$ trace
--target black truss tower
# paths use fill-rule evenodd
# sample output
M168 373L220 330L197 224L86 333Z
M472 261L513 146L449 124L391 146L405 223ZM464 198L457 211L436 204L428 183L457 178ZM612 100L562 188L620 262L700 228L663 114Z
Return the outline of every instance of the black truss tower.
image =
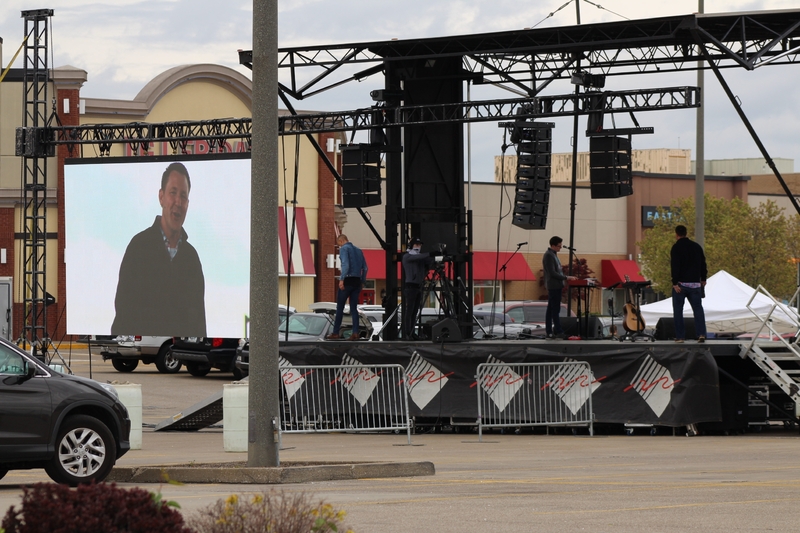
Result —
M47 350L48 336L46 310L46 267L47 225L46 216L47 156L54 154L55 145L45 145L50 134L46 132L48 103L47 89L49 78L48 60L49 20L54 10L42 9L21 12L25 22L24 69L23 89L24 93L23 129L17 131L17 153L24 138L23 167L24 212L23 217L24 245L23 249L24 267L23 299L24 305L24 322L22 340L22 347L27 349L30 343L33 355L43 359Z

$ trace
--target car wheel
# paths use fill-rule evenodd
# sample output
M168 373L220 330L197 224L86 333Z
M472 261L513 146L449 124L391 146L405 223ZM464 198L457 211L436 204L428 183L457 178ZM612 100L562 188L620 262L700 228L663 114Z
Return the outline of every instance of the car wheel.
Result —
M188 372L193 376L197 377L201 377L205 376L209 373L211 369L210 365L205 365L198 363L186 363L186 367Z
M110 430L100 421L93 417L85 415L76 415L66 419L57 434L55 454L45 467L46 472L55 482L67 484L73 486L80 484L104 481L116 461L116 444Z
M173 353L171 344L164 344L161 348L156 358L155 363L158 370L162 373L171 374L179 372L182 365L181 361L175 358Z
M235 380L239 381L243 379L245 375L242 371L242 370L234 366L232 370L233 375L235 379Z
M124 359L114 358L112 360L112 364L115 369L120 372L126 373L131 372L138 366L139 361L135 359Z

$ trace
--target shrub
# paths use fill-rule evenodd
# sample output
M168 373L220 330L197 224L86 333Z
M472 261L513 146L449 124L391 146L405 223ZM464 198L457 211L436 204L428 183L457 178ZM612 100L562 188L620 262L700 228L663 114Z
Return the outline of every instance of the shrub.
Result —
M311 497L303 493L293 494L282 494L272 491L268 493L245 496L230 495L227 499L219 500L212 506L200 511L187 521L197 533L307 533L352 532L344 526L345 510L335 510L331 505L321 501L317 503L312 502Z
M65 485L40 483L23 488L22 505L18 511L13 505L3 518L2 525L7 533L191 533L185 526L182 515L171 508L172 504L161 500L160 496L139 488L123 489L113 484L97 484L81 485L72 490Z

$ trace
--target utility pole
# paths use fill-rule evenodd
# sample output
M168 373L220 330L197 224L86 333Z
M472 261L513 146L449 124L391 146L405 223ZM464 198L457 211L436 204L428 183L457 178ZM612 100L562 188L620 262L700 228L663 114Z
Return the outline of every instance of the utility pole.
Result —
M278 256L278 131L275 126L278 115L277 42L277 25L278 17L277 0L253 0L253 106L251 178L250 341L250 371L248 397L248 467L271 467L279 465L280 430L278 344L278 274L274 259Z
M697 86L700 90L700 104L696 110L696 168L695 191L695 241L704 247L704 146L704 80L703 61L698 61L697 80ZM698 0L698 13L704 13L704 0Z

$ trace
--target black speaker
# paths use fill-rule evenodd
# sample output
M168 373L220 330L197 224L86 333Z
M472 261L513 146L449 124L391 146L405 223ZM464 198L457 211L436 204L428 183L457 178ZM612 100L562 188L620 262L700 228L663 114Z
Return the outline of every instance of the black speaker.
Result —
M629 139L622 137L606 136L590 137L590 185L591 197L595 199L606 198L618 198L632 194L632 178L631 145Z
M461 342L462 338L461 331L456 320L450 318L446 318L432 325L431 330L431 340L436 343L449 342Z
M342 171L341 176L342 180L343 206L356 208L373 206L381 204L381 154L383 149L382 145L361 144L342 145Z
M670 340L675 339L675 329L674 318L670 317L663 317L658 320L655 329L655 338L658 340ZM696 338L696 332L693 317L684 317L684 321L686 336L687 339L692 339Z
M603 323L598 317L590 316L588 320L588 325L586 338L591 339L599 339L603 338ZM580 335L580 328L577 317L561 317L560 320L564 333L567 337Z
M517 166L515 196L513 211L512 225L525 229L545 229L548 209L551 172L552 133L553 123L537 123L532 121L517 119L515 123L511 138L517 149Z

